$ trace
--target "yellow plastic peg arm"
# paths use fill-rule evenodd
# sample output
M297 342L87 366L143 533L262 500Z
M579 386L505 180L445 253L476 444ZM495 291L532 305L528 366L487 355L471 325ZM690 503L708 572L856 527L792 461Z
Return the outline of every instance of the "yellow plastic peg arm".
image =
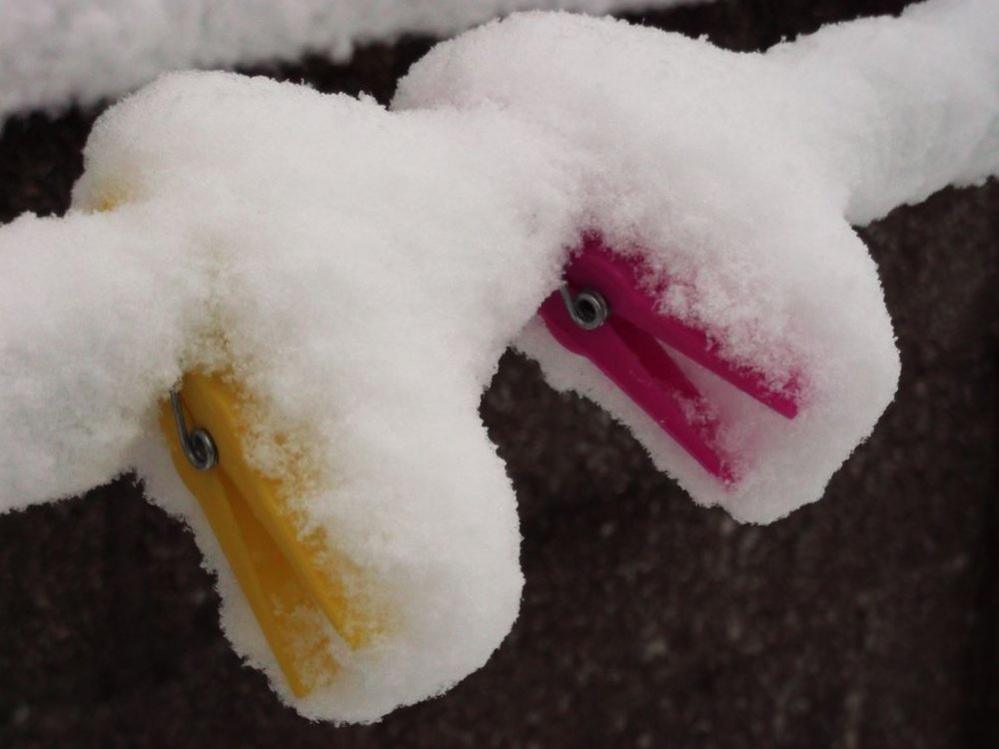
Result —
M301 697L334 680L338 667L330 644L333 637L352 649L364 647L379 630L377 618L365 601L349 598L344 576L355 573L348 560L331 548L320 532L303 534L284 487L296 485L291 476L284 482L264 475L248 464L241 436L246 434L241 405L246 402L239 388L228 383L222 376L191 373L184 376L182 386L161 406L160 423L167 438L176 470L203 510L294 695Z

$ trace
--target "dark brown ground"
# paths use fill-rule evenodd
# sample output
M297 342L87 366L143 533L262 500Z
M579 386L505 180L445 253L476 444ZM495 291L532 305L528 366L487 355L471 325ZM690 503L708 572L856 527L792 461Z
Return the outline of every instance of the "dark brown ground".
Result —
M881 269L905 364L900 391L872 438L834 479L824 500L771 527L739 527L719 511L700 510L651 466L636 443L592 405L551 392L532 364L508 354L483 404L483 415L517 485L524 538L522 559L528 582L519 623L489 664L442 698L398 711L374 727L337 727L308 723L277 702L258 673L242 667L217 628L217 596L185 529L145 503L129 477L93 491L85 497L0 518L0 747L655 746L692 747L998 747L999 736L997 443L999 184L943 192L918 207L901 209L862 232ZM0 221L24 211L61 212L81 168L80 149L95 113L74 111L53 120L37 114L7 123L0 139ZM721 45L750 50L836 19L898 9L902 1L723 0L715 5L648 16L647 23L708 35ZM308 81L324 90L369 91L385 101L399 76L429 45L421 39L362 50L348 68L312 58L270 73Z

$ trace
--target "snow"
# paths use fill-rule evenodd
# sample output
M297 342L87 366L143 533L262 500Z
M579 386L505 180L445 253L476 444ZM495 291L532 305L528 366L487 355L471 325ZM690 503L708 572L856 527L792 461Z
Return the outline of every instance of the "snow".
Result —
M131 91L164 72L193 68L215 68L294 59L309 51L348 60L357 45L392 41L406 34L446 37L499 16L526 9L563 9L595 14L662 8L707 0L232 0L228 2L201 0L14 0L0 4L0 121L14 113L38 109L56 110L74 101L86 105Z
M980 0L915 7L901 19L875 19L838 26L759 56L725 52L701 41L608 21L525 15L479 29L437 46L401 81L395 107L473 110L492 105L556 135L577 153L585 216L620 248L644 247L646 259L668 273L682 291L663 300L665 308L710 329L730 356L762 368L780 382L800 373L807 407L790 423L692 365L689 373L720 408L725 446L743 459L739 484L728 490L705 473L589 363L558 348L538 320L528 326L515 345L539 361L553 386L583 392L619 417L646 446L657 465L671 473L701 504L722 506L740 521L769 522L820 496L830 476L869 433L894 394L900 366L874 263L849 224L868 222L903 202L918 201L948 183L971 184L999 171L999 63L994 42L999 31L999 4Z
M768 522L820 497L831 475L871 430L894 393L900 367L875 265L848 221L866 221L951 183L970 184L999 171L999 58L990 42L999 31L995 3L978 0L936 0L893 21L860 21L757 55L733 54L699 41L619 22L562 14L521 14L439 45L404 78L391 111L371 101L219 72L167 75L102 115L91 136L70 212L64 218L21 217L0 230L0 512L78 493L134 466L154 500L189 522L223 593L222 625L238 652L266 672L282 697L310 717L362 722L443 691L487 661L516 619L522 585L515 494L477 413L481 395L510 341L537 359L553 386L579 391L606 407L702 505L720 505L741 521ZM260 407L252 454L263 472L279 473L289 434L324 479L295 499L299 508L370 581L398 623L370 648L337 651L340 678L302 700L292 697L202 515L176 475L155 421L157 405L184 370L228 368ZM582 231L599 228L613 246L638 253L675 283L662 307L711 331L727 355L763 368L775 381L797 376L802 384L802 411L793 422L772 413L688 361L684 369L720 408L724 444L741 459L738 484L728 489L707 475L585 361L560 349L535 316Z
M268 413L254 452L266 472L281 462L278 434L308 433L307 451L330 481L297 499L312 523L327 529L331 544L379 584L378 594L406 626L369 649L337 658L343 671L334 685L296 704L304 714L344 720L373 719L400 704L431 695L481 666L512 626L520 599L519 538L514 492L478 415L478 402L506 346L557 280L563 245L572 237L571 194L563 153L540 134L491 109L466 114L390 113L373 101L321 95L304 87L219 73L167 76L113 109L97 123L86 149L86 173L74 190L74 208L65 219L22 217L0 231L0 341L0 383L0 444L11 449L0 461L0 507L78 493L133 465L157 502L191 521L224 593L223 625L241 653L263 666L286 699L292 699L204 521L174 472L155 422L155 406L184 370L232 364L236 377ZM110 213L90 212L110 198L122 203Z

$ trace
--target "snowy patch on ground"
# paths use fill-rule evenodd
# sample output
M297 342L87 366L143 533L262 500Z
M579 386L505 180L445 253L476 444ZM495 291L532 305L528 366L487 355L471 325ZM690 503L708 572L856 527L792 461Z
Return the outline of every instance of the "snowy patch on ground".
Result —
M632 429L657 461L703 505L721 505L738 519L766 523L820 497L831 475L872 428L895 392L899 361L875 266L851 227L949 184L972 184L999 170L999 5L989 0L937 0L897 18L838 26L762 55L733 54L699 41L614 21L559 14L521 14L436 47L402 82L392 110L370 101L225 73L169 75L108 111L94 127L72 210L63 218L20 217L0 232L0 512L78 493L134 466L157 502L190 522L223 593L222 624L238 651L267 672L277 690L307 716L365 721L446 689L484 663L516 619L521 587L516 497L477 412L481 395L510 341L538 359L552 384L591 396ZM304 699L293 699L201 514L174 471L155 421L157 405L185 370L228 370L262 408L253 453L261 470L274 473L291 434L321 480L295 497L300 509L377 588L398 623L370 648L336 652L341 678ZM778 381L793 372L802 382L802 411L793 422L771 413L690 362L687 373L720 407L725 445L741 459L738 483L727 488L706 474L586 362L563 351L534 317L583 231L595 228L614 246L637 252L684 291L662 298L663 307L710 330L731 357L753 363Z
M0 4L0 121L11 114L36 109L53 110L77 102L85 105L126 93L168 71L195 68L205 69L294 59L309 51L343 60L350 57L356 45L375 41L390 42L406 33L446 37L499 16L528 9L568 10L594 14L661 8L711 0L237 0L231 3L208 0L16 0Z

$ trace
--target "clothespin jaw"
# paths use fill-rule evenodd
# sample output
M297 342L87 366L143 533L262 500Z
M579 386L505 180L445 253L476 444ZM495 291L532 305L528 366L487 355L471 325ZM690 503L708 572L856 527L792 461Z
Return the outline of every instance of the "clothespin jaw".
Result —
M334 551L320 532L304 534L288 495L287 484L261 474L247 463L243 441L246 433L240 407L245 401L238 390L218 376L191 372L184 377L181 389L161 406L160 423L169 444L174 466L201 506L293 693L300 698L335 679L338 667L330 649L334 639L352 650L370 643L382 626L377 613L346 581L357 577L348 560Z
M587 235L565 270L565 285L547 298L538 311L552 335L563 347L590 360L709 473L728 485L736 480L733 457L725 455L718 441L719 422L712 407L663 346L671 347L728 381L732 385L788 419L795 418L798 408L796 385L773 388L761 372L722 357L707 332L659 309L659 299L668 279L649 289L649 274L639 259L613 253L597 235Z

